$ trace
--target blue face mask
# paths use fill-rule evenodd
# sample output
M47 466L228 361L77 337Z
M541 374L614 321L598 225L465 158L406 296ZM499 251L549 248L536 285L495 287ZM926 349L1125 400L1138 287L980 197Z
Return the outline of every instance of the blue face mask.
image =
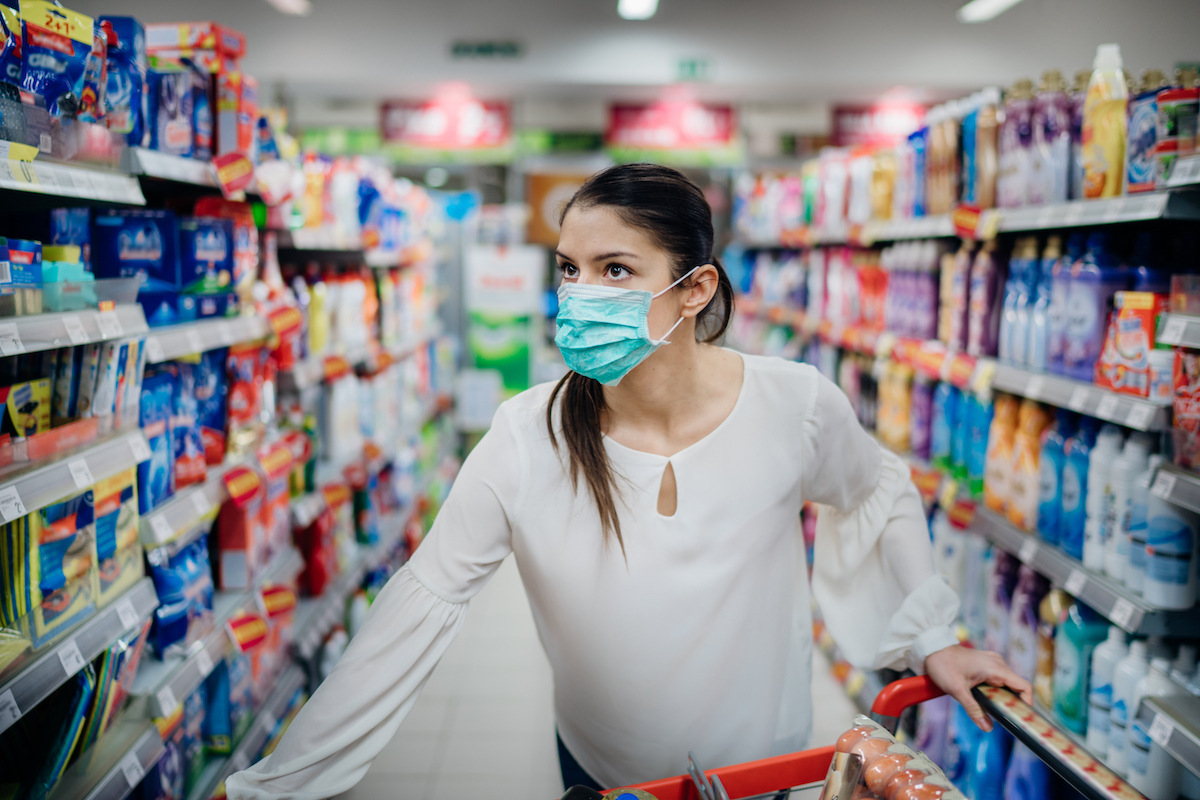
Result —
M683 320L683 316L658 340L650 339L647 318L652 300L673 288L696 271L697 266L659 293L604 285L565 283L558 288L559 307L555 340L569 368L575 372L598 381L607 386L616 386L624 376L663 344L668 344L667 337Z

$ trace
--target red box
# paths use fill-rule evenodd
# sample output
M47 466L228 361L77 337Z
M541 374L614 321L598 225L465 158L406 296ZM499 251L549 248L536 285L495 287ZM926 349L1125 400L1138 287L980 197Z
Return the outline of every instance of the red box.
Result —
M199 22L153 23L145 25L146 49L147 54L158 54L165 50L213 50L231 58L240 58L245 54L246 40L243 33L211 21Z
M259 476L259 484L254 490L236 499L229 499L222 504L217 520L216 536L218 551L217 559L220 589L224 590L249 588L266 565L269 557L269 543L267 533L263 526L264 484Z

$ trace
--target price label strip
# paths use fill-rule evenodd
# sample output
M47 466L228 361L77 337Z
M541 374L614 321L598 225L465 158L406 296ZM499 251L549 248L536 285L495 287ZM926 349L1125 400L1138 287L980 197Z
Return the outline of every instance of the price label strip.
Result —
M1083 387L1076 387L1072 392L1068 401L1068 407L1073 411L1078 412L1082 412L1086 406L1090 391Z
M196 655L196 664L201 676L206 677L211 674L214 668L214 663L207 650L202 648Z
M131 452L135 460L139 464L151 458L151 451L149 446L144 437L140 434L131 437L128 441Z
M1149 405L1135 404L1131 409L1126 420L1126 424L1130 427L1137 429L1145 429L1152 419L1156 410Z
M0 355L8 356L17 355L25 352L25 347L20 337L16 323L4 323L0 325Z
M142 780L145 773L142 765L136 753L131 752L122 759L119 766L130 789L135 788Z
M1069 574L1064 586L1065 591L1073 596L1078 597L1083 591L1087 583L1087 577L1085 573L1078 569L1072 569Z
M1128 600L1124 598L1118 598L1113 606L1111 614L1111 620L1120 627L1132 633L1129 627L1130 623L1136 612L1135 606Z
M1044 379L1040 376L1032 376L1027 382L1025 390L1025 396L1031 399L1039 399L1042 395L1045 383Z
M0 693L0 733L2 733L14 724L22 715L11 689Z
M199 330L194 327L189 327L185 334L189 353L199 353L205 350L204 342Z
M168 541L174 536L174 531L171 525L167 520L164 515L160 514L151 518L150 524L156 540L160 544Z
M1149 735L1151 739L1161 747L1165 749L1169 746L1171 735L1174 727L1170 719L1165 715L1157 712L1149 730Z
M73 638L60 647L57 655L68 679L85 667L86 663L79 649L78 644Z
M1185 332L1187 322L1184 318L1177 316L1168 317L1159 339L1163 343L1177 345L1183 344L1182 340Z
M202 487L191 493L191 501L194 509L198 517L202 517L211 511L212 506Z
M140 618L135 609L132 602L129 598L123 598L116 606L116 612L123 629L127 631L135 627L140 622Z
M1168 500L1176 486L1177 476L1169 472L1160 469L1151 488L1151 493L1161 499Z
M85 458L80 458L72 460L68 464L68 468L77 489L84 489L97 483L89 468Z
M161 712L164 718L170 716L178 706L178 701L169 685L162 687L156 694L156 698L160 707Z
M152 363L158 363L166 360L166 356L159 338L155 336L147 337L146 344L146 349L148 361Z
M112 339L117 338L123 335L123 329L116 311L104 311L98 313L96 318L102 339Z
M66 333L72 344L78 345L87 343L89 339L80 317L76 315L67 315L62 318L63 325Z
M1106 420L1115 421L1114 417L1119 405L1118 398L1108 395L1102 398L1097 408L1096 416Z
M11 485L0 489L0 514L4 519L5 522L11 522L24 516L28 513L21 499L18 491L15 485Z
M1038 543L1031 538L1027 538L1022 543L1019 549L1018 557L1021 562L1026 565L1030 565L1036 558L1038 551Z

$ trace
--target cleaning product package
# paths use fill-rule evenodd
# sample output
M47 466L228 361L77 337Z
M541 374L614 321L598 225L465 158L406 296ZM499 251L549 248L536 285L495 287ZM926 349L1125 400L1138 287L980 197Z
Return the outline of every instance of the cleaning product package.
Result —
M171 418L173 405L174 379L171 374L159 374L145 377L140 403L139 423L150 447L151 457L137 466L138 513L146 514L174 493L174 445L172 439Z
M1127 86L1120 49L1117 44L1100 44L1097 50L1092 74L1088 84L1082 124L1082 156L1084 168L1083 196L1087 198L1115 197L1123 194L1125 167Z
M105 96L107 85L107 50L109 39L116 40L110 26L106 28L101 22L93 25L93 40L91 49L86 63L77 119L84 122L99 123L103 122L106 113Z
M109 130L122 135L129 146L142 146L146 134L147 104L145 81L147 69L144 32L141 23L132 17L100 16L101 26L108 25L112 32L107 51L107 79L105 95L106 114L105 121Z
M178 156L191 157L193 153L193 80L191 69L178 62L171 63L155 59L147 73L148 125L150 135L149 144L151 149Z
M98 570L98 605L103 606L124 592L143 575L142 551L138 541L138 520L136 484L136 468L132 468L102 480L85 492L83 509L92 515L95 528L95 542Z
M1095 383L1117 392L1143 397L1149 397L1151 376L1150 356L1156 345L1156 333L1160 316L1166 311L1167 295L1151 292L1119 291L1114 294L1114 311L1110 318L1103 348L1095 366Z
M1067 202L1069 196L1071 144L1071 105L1061 73L1057 70L1047 70L1042 76L1035 99L1031 123L1032 137L1029 191L1029 204L1036 205Z
M1021 80L1016 82L1004 99L1004 119L999 128L999 169L996 187L997 206L1001 208L1014 208L1029 205L1032 167L1034 101L1032 83L1028 80Z
M55 116L75 117L80 112L88 60L93 42L93 18L64 8L46 0L22 0L20 5L22 30L22 63L21 86L23 90L45 98L47 109Z
M214 294L230 288L235 273L234 252L234 221L228 218L194 217L180 220L180 254L182 282L186 291L198 294Z
M160 658L169 653L184 650L213 630L213 580L206 538L202 536L179 546L168 545L147 552L147 559L160 603L155 613L150 642Z
M1131 194L1155 190L1156 165L1158 121L1157 94L1168 84L1161 70L1149 69L1143 72L1137 91L1128 101L1126 165L1125 185L1127 193Z

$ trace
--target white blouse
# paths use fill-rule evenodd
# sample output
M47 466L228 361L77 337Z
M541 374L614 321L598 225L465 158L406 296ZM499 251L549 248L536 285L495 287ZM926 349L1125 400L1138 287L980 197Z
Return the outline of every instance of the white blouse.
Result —
M908 666L920 672L926 655L957 642L949 627L957 617L958 597L933 571L930 541L921 503L906 465L860 428L843 393L811 367L774 358L744 356L744 381L733 411L713 432L668 459L604 440L625 501L620 513L626 555L603 535L597 511L583 483L573 492L562 454L550 446L544 416L552 385L540 385L502 404L488 433L470 454L427 538L407 565L389 581L335 669L305 705L272 755L226 781L230 800L275 797L324 799L352 788L396 731L464 620L468 604L510 553L514 554L554 676L558 733L582 767L606 788L684 773L690 749L703 764L726 765L804 749L811 728L811 614L799 513L804 500L820 503L812 589L831 632L848 659L861 667ZM670 462L677 483L677 511L670 517L656 511L661 476Z

